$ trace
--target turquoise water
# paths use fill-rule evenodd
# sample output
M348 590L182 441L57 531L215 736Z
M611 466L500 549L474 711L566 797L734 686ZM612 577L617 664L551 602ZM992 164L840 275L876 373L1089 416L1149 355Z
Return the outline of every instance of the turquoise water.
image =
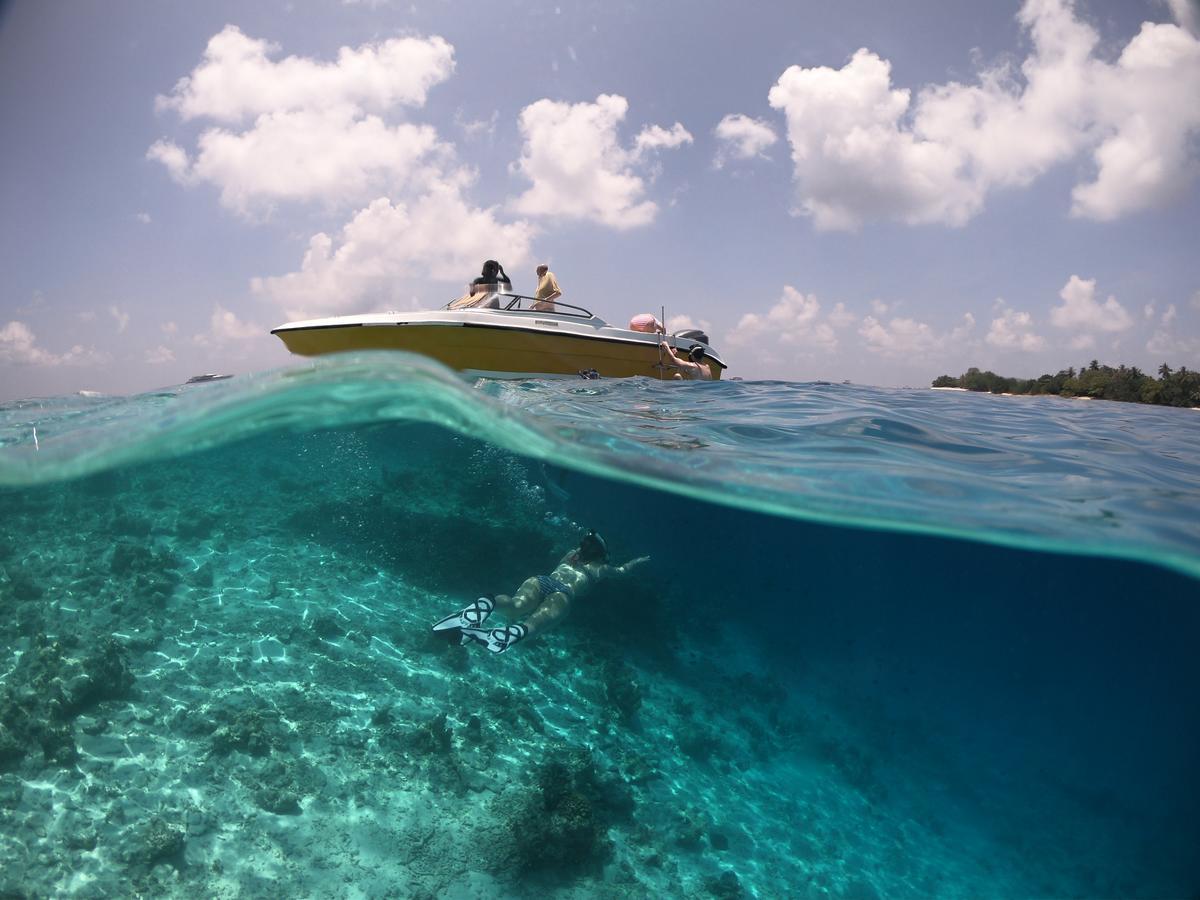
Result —
M1200 414L1192 410L827 384L619 381L468 382L412 358L366 355L126 398L73 396L0 405L0 892L41 895L529 897L1194 897L1200 889L1200 702ZM648 566L577 601L567 623L500 656L434 639L429 624L480 595L511 592L526 576L548 572L587 528L601 529L618 561L649 554Z

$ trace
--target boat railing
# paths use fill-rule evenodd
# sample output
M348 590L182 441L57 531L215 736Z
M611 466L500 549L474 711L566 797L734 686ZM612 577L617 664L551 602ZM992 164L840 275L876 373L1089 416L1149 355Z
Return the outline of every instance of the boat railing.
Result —
M553 312L558 314L590 318L594 317L593 313L585 308L556 299L552 301L540 301L535 298L523 295L512 295L512 299L502 308L507 311L513 311L543 313ZM548 303L554 308L550 309L537 309L532 307L539 303ZM525 307L522 303L529 303L529 308Z
M541 301L533 297L496 291L466 296L450 302L444 309L453 310L478 309L488 309L537 314L551 313L583 318L595 318L594 314L588 309L559 300L549 301ZM552 308L535 308L538 303L551 304Z

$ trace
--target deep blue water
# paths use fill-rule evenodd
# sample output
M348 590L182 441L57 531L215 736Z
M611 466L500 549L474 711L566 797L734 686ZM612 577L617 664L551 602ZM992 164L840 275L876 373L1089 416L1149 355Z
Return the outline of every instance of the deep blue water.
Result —
M363 356L131 398L56 398L0 408L0 855L7 859L0 888L32 894L110 894L380 896L1195 897L1200 889L1200 653L1200 420L1195 412L1059 400L784 383L463 382L429 365ZM588 527L603 532L617 561L649 554L651 564L578 600L567 623L502 655L432 641L428 623L477 596L512 591L526 576L547 572Z

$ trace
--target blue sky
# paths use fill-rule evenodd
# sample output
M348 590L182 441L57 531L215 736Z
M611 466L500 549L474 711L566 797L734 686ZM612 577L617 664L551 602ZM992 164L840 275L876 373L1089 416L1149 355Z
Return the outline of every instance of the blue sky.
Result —
M704 325L737 374L747 378L828 379L910 386L975 365L1024 376L1098 359L1155 369L1160 362L1200 368L1200 8L1194 0L777 3L663 2L636 4L309 2L17 2L0 5L0 399L88 390L128 392L176 383L202 371L245 372L283 364L289 357L268 329L297 316L442 306L491 256L502 260L518 289L532 290L536 263L548 261L568 298L617 323L664 306L673 326Z

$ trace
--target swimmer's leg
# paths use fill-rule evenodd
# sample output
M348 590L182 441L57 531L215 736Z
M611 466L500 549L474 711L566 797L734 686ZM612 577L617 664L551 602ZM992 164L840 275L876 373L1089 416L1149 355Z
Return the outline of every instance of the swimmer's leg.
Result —
M495 607L497 601L488 597L479 597L478 599L466 607L434 623L432 629L434 632L472 627L477 628L483 624L491 614Z
M570 601L566 595L557 591L539 605L534 612L522 622L488 630L480 628L463 628L461 631L463 643L472 642L483 644L491 652L500 653L505 651L514 644L537 634L562 620L569 611Z
M465 628L461 630L463 643L474 642L482 644L490 651L494 653L501 653L528 635L528 628L524 625L518 623L488 630L472 628Z

